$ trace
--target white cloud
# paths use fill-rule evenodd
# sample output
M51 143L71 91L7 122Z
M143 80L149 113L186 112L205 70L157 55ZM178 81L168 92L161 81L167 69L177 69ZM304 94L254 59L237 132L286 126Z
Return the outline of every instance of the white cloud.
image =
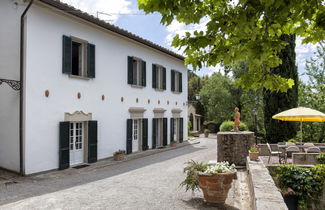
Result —
M296 54L296 61L298 68L299 73L301 74L305 72L305 68L306 60L308 60L312 57L314 56L314 51L315 53L317 49L317 45L309 44L302 44L302 37L297 37L296 42L296 46L295 50Z
M96 16L97 12L103 12L111 15L107 15L99 14L99 18L105 21L109 21L110 23L114 23L118 20L120 12L121 13L126 14L130 14L132 11L130 7L131 6L131 2L127 0L61 0L61 1L77 8L83 11L93 15Z
M177 34L180 36L184 36L186 33L187 32L193 33L195 30L200 31L206 31L206 24L208 21L208 19L207 18L203 18L200 23L201 24L191 24L187 25L183 23L178 22L177 20L173 20L171 24L166 27L167 33L167 34L165 41L170 47L174 36ZM177 49L173 47L171 47L172 50L180 54L183 54L183 49Z

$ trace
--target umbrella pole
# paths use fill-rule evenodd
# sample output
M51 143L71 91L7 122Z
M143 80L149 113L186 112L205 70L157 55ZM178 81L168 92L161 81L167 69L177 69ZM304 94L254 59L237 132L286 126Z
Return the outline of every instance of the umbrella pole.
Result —
M300 125L301 135L301 143L303 140L303 134L302 121L300 121Z

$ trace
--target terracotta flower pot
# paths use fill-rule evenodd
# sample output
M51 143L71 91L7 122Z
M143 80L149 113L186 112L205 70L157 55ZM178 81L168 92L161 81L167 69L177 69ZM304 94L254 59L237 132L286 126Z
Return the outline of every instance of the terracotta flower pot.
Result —
M231 187L232 180L234 179L236 173L222 173L218 174L214 174L212 175L204 174L199 174L199 185L203 192L206 202L210 203L221 204L225 203L225 201L228 195L229 190Z
M125 154L115 154L113 157L114 160L117 161L124 160L125 156Z
M205 138L208 138L209 134L210 133L204 133Z
M249 150L249 156L250 160L254 161L258 160L259 154L259 152L250 152Z
M173 141L175 142L171 142L170 145L172 147L176 147L177 146L177 142Z

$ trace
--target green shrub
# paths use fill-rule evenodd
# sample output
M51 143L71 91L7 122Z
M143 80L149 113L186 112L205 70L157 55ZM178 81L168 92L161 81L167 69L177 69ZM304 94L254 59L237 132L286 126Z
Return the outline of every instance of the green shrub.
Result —
M234 122L232 121L224 121L220 126L220 131L229 131L233 130ZM239 130L242 131L247 131L248 129L247 125L243 122L241 122L239 126Z
M210 133L210 130L209 129L205 129L204 132L205 133Z
M282 165L274 169L275 179L281 189L282 193L285 194L289 193L292 190L294 194L298 196L298 201L300 209L310 209L313 204L318 204L321 198L324 183L325 175L325 165L320 164L315 167L307 168L302 168L295 165Z
M188 125L188 131L190 131L192 127L192 125L191 121L188 121L187 127Z
M319 162L321 164L325 164L325 153L320 153L320 154L316 156L316 158Z
M286 142L290 142L295 143L297 142L297 140L293 138L291 139L290 139Z

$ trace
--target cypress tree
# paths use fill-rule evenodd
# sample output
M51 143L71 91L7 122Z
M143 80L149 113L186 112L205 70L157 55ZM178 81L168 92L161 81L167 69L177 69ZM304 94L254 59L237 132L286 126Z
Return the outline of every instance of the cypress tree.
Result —
M286 78L290 78L294 80L295 84L291 89L284 93L280 92L272 92L268 90L264 90L264 96L263 94L264 104L264 124L266 132L266 138L269 143L276 143L281 141L285 141L292 138L296 136L297 126L296 122L289 122L276 120L272 119L272 116L278 113L292 108L297 107L298 99L298 76L297 67L295 63L296 59L295 48L295 35L282 35L280 39L289 43L280 53L279 56L282 60L282 64L276 68L272 69L271 73L279 75Z

